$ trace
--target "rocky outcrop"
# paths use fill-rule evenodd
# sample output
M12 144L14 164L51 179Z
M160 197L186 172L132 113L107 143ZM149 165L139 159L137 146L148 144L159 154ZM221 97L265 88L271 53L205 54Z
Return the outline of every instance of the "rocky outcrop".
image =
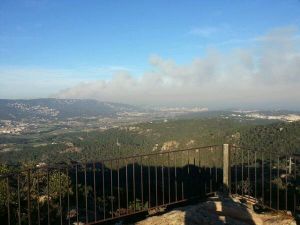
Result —
M179 147L179 142L178 142L174 140L170 141L168 141L163 144L161 148L161 151L168 151L176 149Z

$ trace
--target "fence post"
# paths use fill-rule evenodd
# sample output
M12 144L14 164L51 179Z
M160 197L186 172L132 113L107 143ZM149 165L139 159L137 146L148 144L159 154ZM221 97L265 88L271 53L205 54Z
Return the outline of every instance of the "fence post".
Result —
M292 172L292 163L293 165L292 161L292 157L290 155L289 160L288 164L290 164L288 166L289 174L293 173Z
M231 192L231 172L230 155L230 149L229 144L223 144L223 192L226 194L230 194Z

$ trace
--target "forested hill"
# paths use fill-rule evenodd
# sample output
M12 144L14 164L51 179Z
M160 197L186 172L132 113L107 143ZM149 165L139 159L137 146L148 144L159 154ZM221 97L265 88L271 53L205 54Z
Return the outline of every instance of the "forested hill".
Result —
M0 152L0 158L3 163L30 162L44 162L53 163L70 160L98 160L112 157L144 153L165 151L195 147L228 143L232 143L259 150L269 149L275 152L279 151L300 152L300 122L287 123L283 122L272 123L263 121L242 121L230 119L218 118L185 119L151 122L132 125L128 125L104 131L76 132L71 132L63 134L52 134L40 136L36 139L31 136L12 136L0 139L4 146Z
M300 154L300 121L296 122L286 123L281 122L267 125L263 125L251 127L243 132L241 134L240 141L240 145L250 149L273 151L275 153L279 152L292 153L296 152Z
M82 117L105 116L112 116L119 112L129 112L137 110L137 107L129 105L123 104L106 102L102 102L95 100L66 99L60 99L48 98L46 99L15 100L5 99L0 99L0 120L11 120L32 119L36 118L43 119L64 119L72 117Z

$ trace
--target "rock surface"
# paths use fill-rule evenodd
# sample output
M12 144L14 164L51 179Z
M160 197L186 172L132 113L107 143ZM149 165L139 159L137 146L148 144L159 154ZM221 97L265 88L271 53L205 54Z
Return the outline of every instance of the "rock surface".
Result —
M214 197L205 202L194 205L178 208L162 215L149 217L142 221L135 223L135 225L198 225L219 224L242 225L248 224L259 225L296 225L296 223L292 216L289 216L283 213L278 213L270 212L262 214L256 214L252 209L254 205L249 202L240 203L242 202L240 198L232 198Z

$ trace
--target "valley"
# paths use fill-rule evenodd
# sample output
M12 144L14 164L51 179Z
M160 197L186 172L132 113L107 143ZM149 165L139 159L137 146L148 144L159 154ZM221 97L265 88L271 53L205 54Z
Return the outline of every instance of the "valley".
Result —
M224 111L210 111L204 108L180 108L146 109L109 103L111 114L106 114L108 104L99 104L96 109L89 105L95 102L80 100L80 105L86 104L88 111L84 108L76 112L78 102L58 100L58 106L53 103L57 101L47 99L38 101L39 106L33 104L25 110L16 103L12 104L22 111L15 111L15 119L1 119L0 150L0 162L6 164L33 164L44 163L51 164L75 160L76 161L101 160L107 158L152 152L156 152L227 143L246 146L250 148L271 149L287 149L291 152L299 152L300 140L300 122L286 120L293 115L300 115L295 112L273 111L257 111L253 112L232 110ZM38 107L40 109L41 105L51 112L57 111L49 117L48 113L27 119L27 114L35 114ZM56 116L67 111L61 106L66 103L66 108L73 109L73 117ZM0 107L3 113L5 107Z

